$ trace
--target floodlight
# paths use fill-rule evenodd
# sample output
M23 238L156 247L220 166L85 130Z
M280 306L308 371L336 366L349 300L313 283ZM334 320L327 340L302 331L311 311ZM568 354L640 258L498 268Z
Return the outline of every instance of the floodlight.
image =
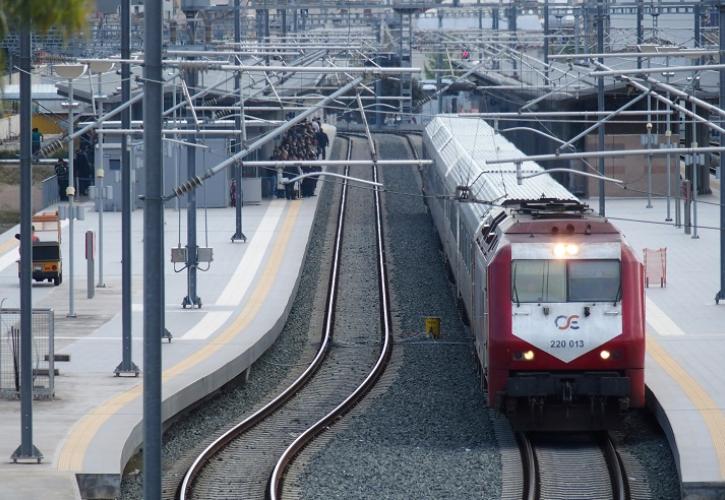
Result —
M87 69L87 65L83 64L63 64L54 66L54 70L60 77L71 80L77 78L81 76L85 73Z

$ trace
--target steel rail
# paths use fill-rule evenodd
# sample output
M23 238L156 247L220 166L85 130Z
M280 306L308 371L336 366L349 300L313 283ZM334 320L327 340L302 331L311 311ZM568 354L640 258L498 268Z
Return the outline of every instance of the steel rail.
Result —
M522 464L524 484L522 489L523 493L522 498L525 500L534 500L538 498L538 473L535 455L532 445L526 433L518 432L515 437L520 449Z
M542 474L547 468L548 462L539 462L540 458L536 451L539 446L532 443L527 432L516 432L515 436L521 457L523 476L522 499L527 500L534 500L539 499L545 494L546 474L542 480ZM613 500L629 500L630 496L629 486L625 469L610 435L606 431L593 433L593 446L598 447L606 465ZM552 445L541 447L545 450ZM588 450L593 449L589 446Z
M332 332L340 263L341 257L341 249L348 185L346 180L342 185L341 200L339 209L329 287L324 324L325 325L320 346L314 358L302 374L282 392L260 409L237 424L223 434L208 446L194 461L185 474L177 493L177 499L182 500L188 500L191 496L193 483L207 463L230 443L263 421L299 392L311 379L320 367L328 353L332 339ZM352 139L348 140L347 158L351 158L352 148ZM346 168L344 173L348 174L349 168Z
M602 440L600 444L608 466L612 483L612 487L615 500L626 500L630 497L628 489L628 484L626 480L626 472L615 446L609 434L605 432L602 437Z
M392 335L387 278L387 268L385 258L380 197L380 191L376 189L374 193L376 220L377 252L380 293L382 337L383 343L379 357L371 371L363 381L343 402L301 434L287 448L279 459L272 472L268 487L268 499L273 500L280 500L282 495L282 489L284 474L296 455L318 435L349 411L375 384L384 371L392 352ZM377 167L373 166L373 181L378 183L378 174Z

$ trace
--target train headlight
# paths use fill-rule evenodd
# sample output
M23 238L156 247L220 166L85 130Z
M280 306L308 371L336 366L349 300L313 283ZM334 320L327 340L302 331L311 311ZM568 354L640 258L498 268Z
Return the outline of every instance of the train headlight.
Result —
M579 252L579 245L572 243L565 244L563 243L559 243L554 246L553 251L555 258L563 258L576 256Z
M600 357L604 360L608 360L611 356L611 355L610 351L606 350L602 350L601 352L600 350Z
M528 350L523 353L523 357L526 361L530 361L534 359L534 353L532 350Z

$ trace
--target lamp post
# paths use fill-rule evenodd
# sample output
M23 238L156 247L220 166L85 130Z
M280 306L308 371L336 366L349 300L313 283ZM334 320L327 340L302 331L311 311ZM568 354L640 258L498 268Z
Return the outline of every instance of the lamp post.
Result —
M60 76L67 79L69 84L68 101L68 169L69 184L66 189L66 193L68 200L69 234L69 272L68 276L69 290L69 308L67 317L72 318L76 317L74 306L74 222L75 215L74 210L75 183L74 180L74 142L71 138L74 128L74 99L73 80L83 75L87 71L87 66L83 64L68 64L55 66L56 73Z
M105 208L104 175L104 156L103 133L99 131L97 145L99 160L99 165L96 171L96 177L98 181L97 195L98 197L98 255L99 271L97 287L102 288L106 286L104 282L103 275L103 215ZM98 95L95 96L96 99L106 99L102 89L102 74L111 71L114 67L114 63L102 61L94 61L89 64L90 73L98 75ZM101 103L99 116L103 116L103 100Z

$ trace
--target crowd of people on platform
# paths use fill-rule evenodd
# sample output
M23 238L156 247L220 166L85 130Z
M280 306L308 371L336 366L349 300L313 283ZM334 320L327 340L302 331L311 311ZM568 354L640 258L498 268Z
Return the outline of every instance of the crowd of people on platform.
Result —
M74 157L74 179L78 191L75 196L83 196L87 195L89 186L94 184L95 143L96 139L95 134L88 137L84 137L79 146ZM70 183L68 162L63 158L59 158L54 166L58 188L59 199L62 201L67 201L67 188Z
M283 137L281 142L274 150L270 159L280 161L299 161L325 159L326 155L326 149L329 144L329 139L323 129L320 118L316 118L310 121L304 120L290 128ZM317 177L307 177L298 182L284 184L283 179L291 179L305 173L320 171L320 167L304 166L291 166L277 167L277 181L276 196L280 198L293 199L303 197L314 196L317 182Z

